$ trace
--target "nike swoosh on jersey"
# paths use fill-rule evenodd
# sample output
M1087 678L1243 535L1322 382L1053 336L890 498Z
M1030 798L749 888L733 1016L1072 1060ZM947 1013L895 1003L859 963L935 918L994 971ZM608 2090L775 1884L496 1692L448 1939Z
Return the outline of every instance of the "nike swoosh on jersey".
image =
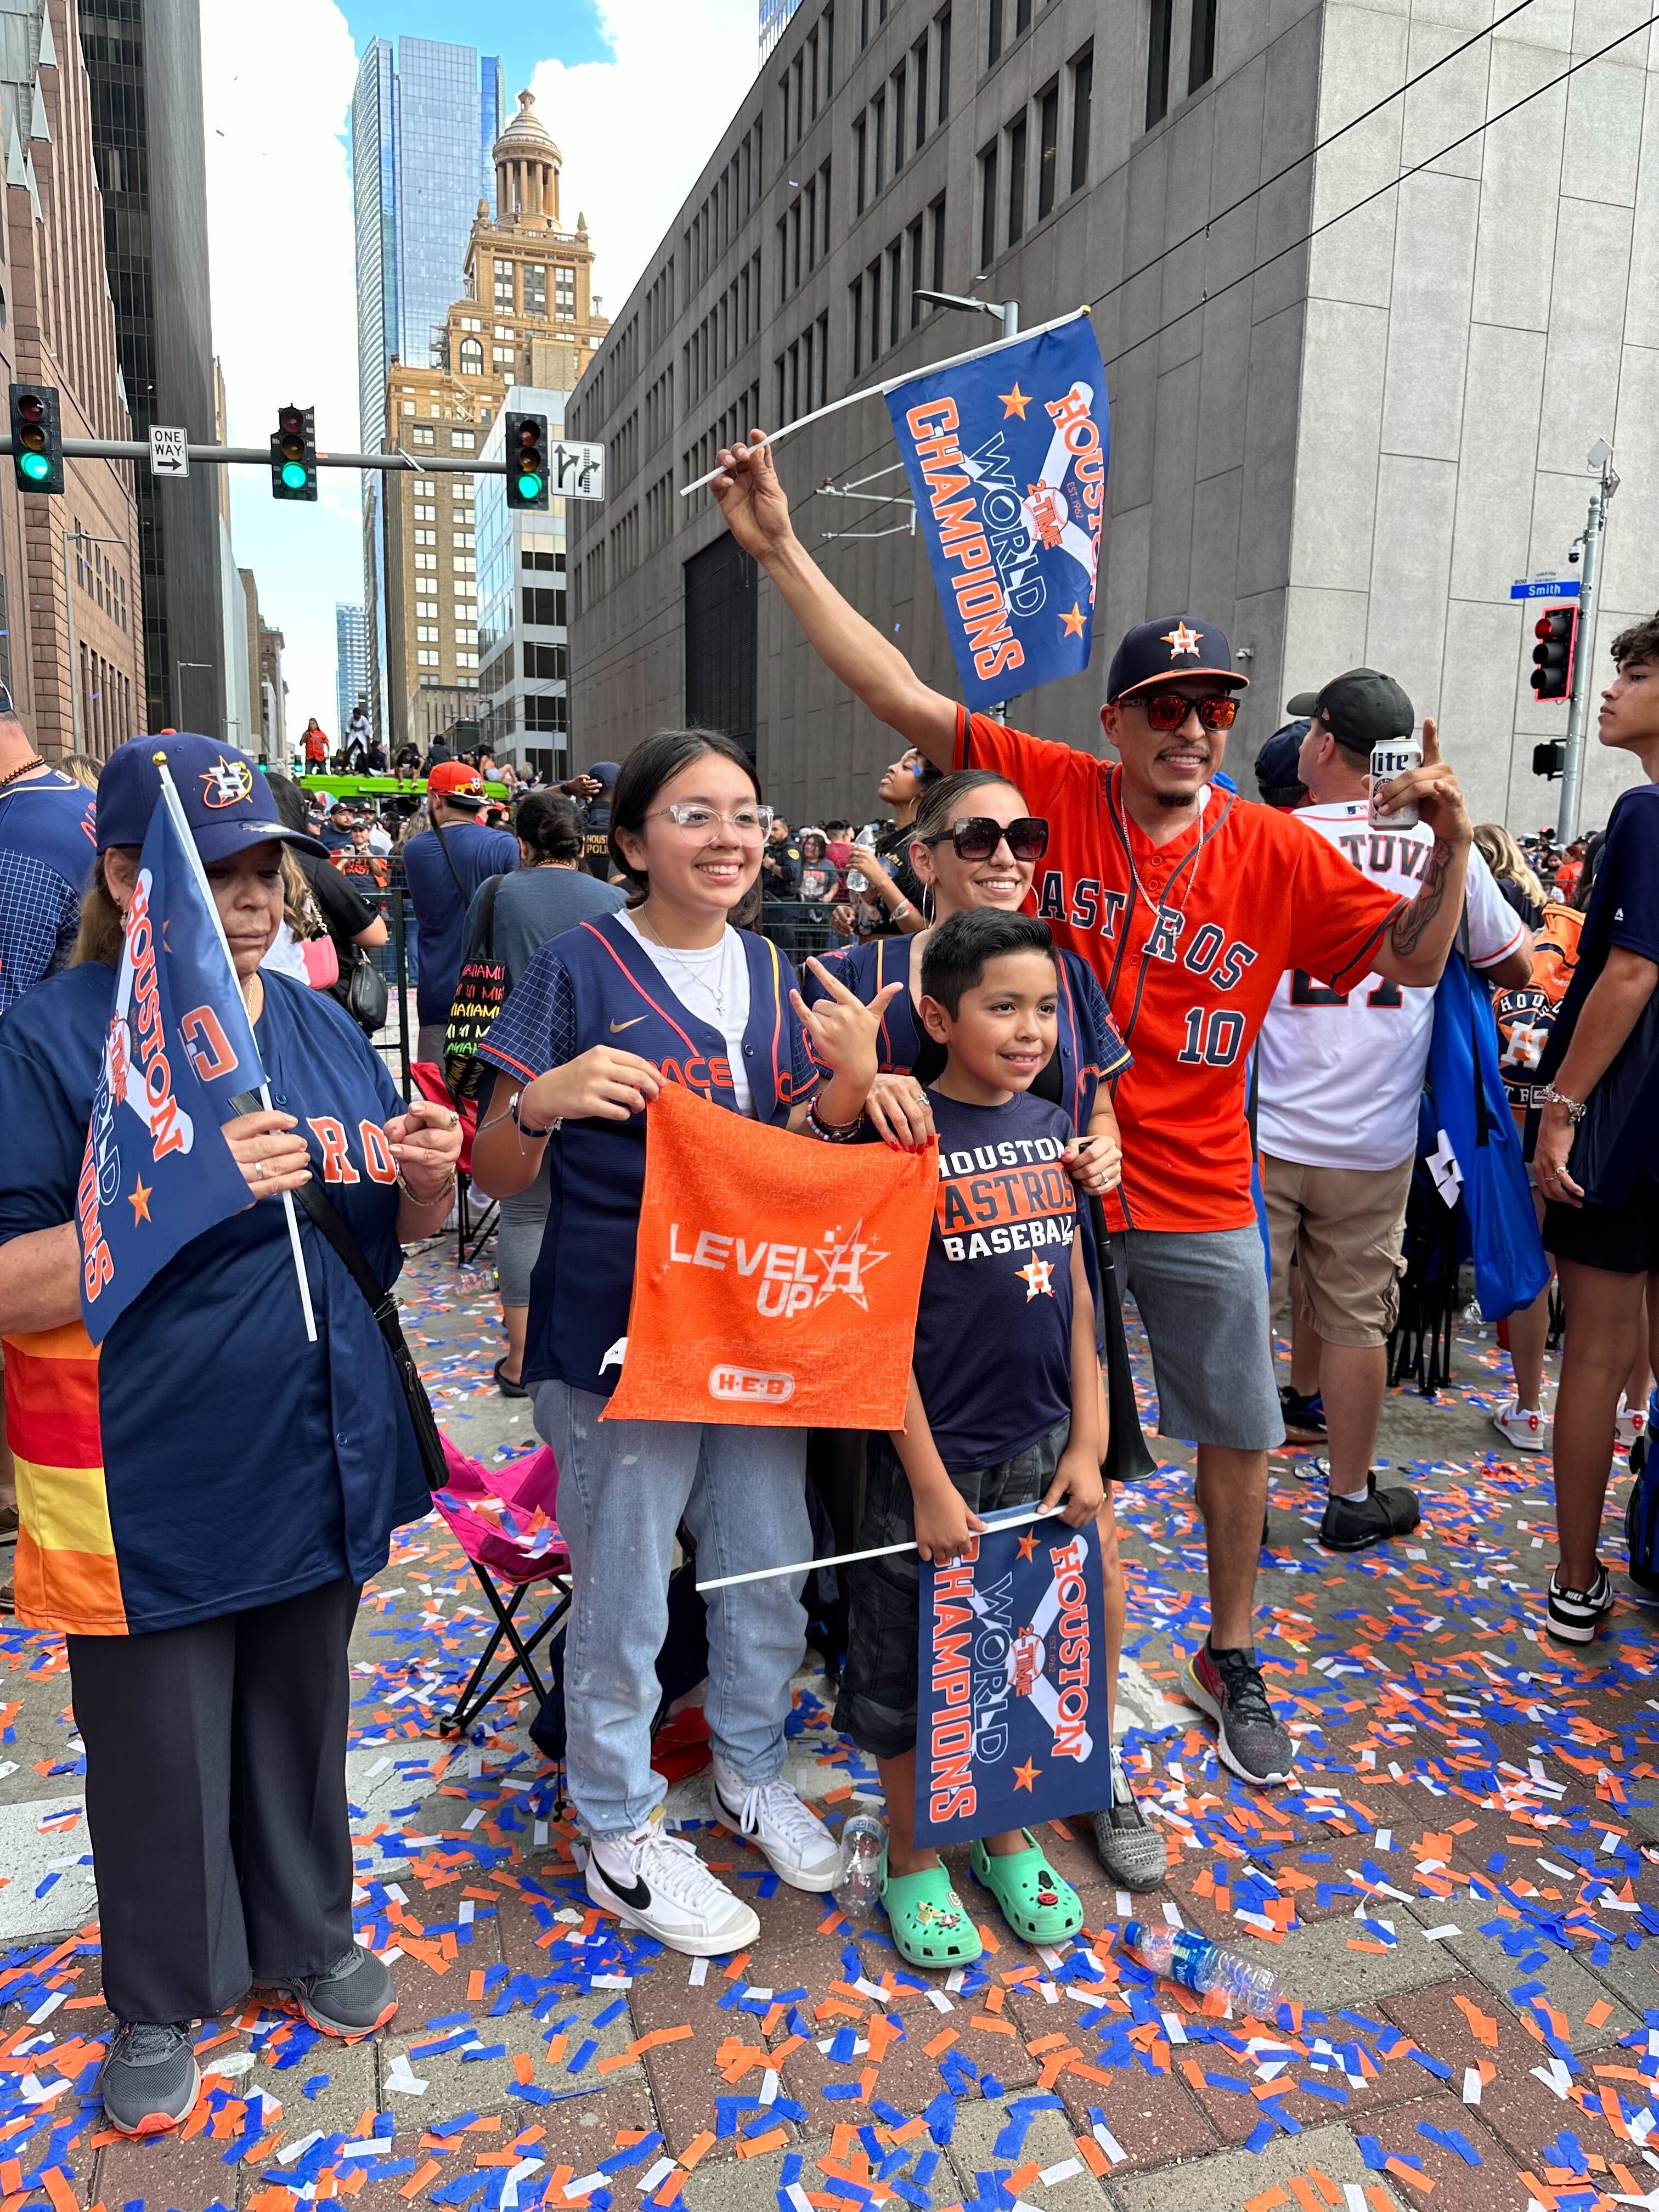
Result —
M611 1021L609 1025L611 1034L618 1033L648 1018L641 1015L623 1022Z
M623 1902L637 1911L647 1910L652 1900L650 1889L639 1879L630 1887L623 1886L609 1875L602 1862L593 1854L592 1863L607 1888Z

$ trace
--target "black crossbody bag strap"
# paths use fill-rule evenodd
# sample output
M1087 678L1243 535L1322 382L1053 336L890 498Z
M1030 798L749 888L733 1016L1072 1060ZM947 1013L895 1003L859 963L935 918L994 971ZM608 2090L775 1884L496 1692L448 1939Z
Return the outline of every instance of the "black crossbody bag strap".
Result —
M434 833L437 837L460 899L464 916L470 902L458 869L445 837L442 825L434 821L432 825Z
M407 1404L428 1490L444 1489L449 1480L447 1463L428 1396L401 1327L394 1291L380 1285L351 1231L314 1176L293 1194L341 1261L368 1305L390 1352ZM257 1092L239 1093L230 1103L238 1114L263 1110L263 1102Z

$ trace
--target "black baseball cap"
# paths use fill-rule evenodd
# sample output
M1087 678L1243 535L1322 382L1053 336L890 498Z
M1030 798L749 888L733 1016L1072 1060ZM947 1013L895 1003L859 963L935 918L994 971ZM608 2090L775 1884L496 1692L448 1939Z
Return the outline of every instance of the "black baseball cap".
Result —
M1170 617L1142 623L1126 632L1113 657L1107 680L1106 696L1108 704L1170 678L1197 675L1221 679L1237 688L1246 688L1249 679L1233 667L1231 649L1224 634L1216 625L1187 617Z
M289 827L278 818L275 795L247 756L236 748L192 732L134 737L112 751L104 765L96 794L96 847L100 853L115 846L142 846L161 788L157 757L164 757L203 861L221 860L251 844L275 839L325 856L327 849L319 840Z
M1262 744L1253 768L1258 785L1264 795L1270 790L1281 791L1301 787L1298 764L1300 750L1310 726L1305 718L1284 725Z
M1320 717L1345 750L1368 757L1375 745L1411 735L1416 720L1412 701L1395 678L1364 667L1348 671L1329 680L1316 692L1300 693L1287 702L1287 712L1294 716Z

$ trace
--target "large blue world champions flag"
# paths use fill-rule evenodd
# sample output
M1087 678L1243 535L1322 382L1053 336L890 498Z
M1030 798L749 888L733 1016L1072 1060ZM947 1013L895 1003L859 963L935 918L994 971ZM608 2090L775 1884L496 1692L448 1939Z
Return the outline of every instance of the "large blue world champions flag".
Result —
M250 1189L222 1133L233 1096L264 1082L246 1010L189 832L165 780L142 849L76 1196L82 1315L94 1345L182 1246L252 1202Z
M1052 1521L992 1529L957 1562L921 1566L915 1830L917 1842L947 1844L1030 1826L1110 1802L1109 1754L1101 1552L1095 1523L1079 1530Z
M908 380L887 396L968 707L975 710L1087 667L1110 446L1105 368L1086 313L1016 344Z

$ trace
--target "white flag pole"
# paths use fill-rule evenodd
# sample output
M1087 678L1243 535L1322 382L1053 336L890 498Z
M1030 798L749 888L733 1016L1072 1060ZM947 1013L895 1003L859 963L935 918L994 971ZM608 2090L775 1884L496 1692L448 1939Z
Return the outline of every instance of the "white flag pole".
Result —
M153 757L159 769L163 802L167 805L187 854L219 940L234 988L240 996L241 987L218 911L187 819L167 765L165 754L159 751ZM319 1340L292 1194L285 1191L282 1195L308 1341L315 1344ZM267 1110L273 1109L269 1084L262 1081L258 1096Z
M992 356L1012 346L1019 345L1089 315L1091 309L1086 304L1069 313L939 362L928 363L891 380L851 392L765 435L773 447L823 418L864 399L885 395L920 378ZM684 498L710 483L721 471L717 468L683 488L678 495Z
M810 1571L814 1569L832 1568L916 1550L915 1540L900 1543L734 1575L696 1583L699 1594L762 1580ZM988 1522L987 1533L993 1533L1057 1515L1060 1508L1040 1506Z

